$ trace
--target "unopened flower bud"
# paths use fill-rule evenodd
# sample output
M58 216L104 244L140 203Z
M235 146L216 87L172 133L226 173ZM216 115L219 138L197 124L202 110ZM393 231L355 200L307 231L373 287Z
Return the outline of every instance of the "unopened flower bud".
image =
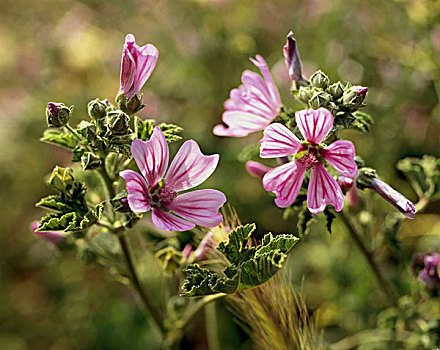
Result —
M302 65L298 49L297 48L296 41L291 31L287 36L287 42L283 49L286 64L289 74L290 78L295 81L302 83L306 82L302 75Z
M59 103L49 102L46 109L46 120L49 127L61 127L67 125L69 121L72 108L67 107L63 103Z
M107 113L106 108L106 104L98 99L97 99L90 101L88 104L88 113L90 117L94 120L101 120L105 118Z
M81 158L81 163L84 171L85 170L92 170L100 167L102 163L101 159L97 156L90 152L85 152L83 156Z
M433 291L440 287L440 279L438 267L439 267L440 257L436 252L432 251L424 256L424 267L422 271L421 270L418 276L418 279L425 284L427 289Z
M326 90L329 84L329 78L320 70L319 70L313 74L310 79L310 82L312 86L316 88L320 88L324 90Z
M63 192L69 188L74 184L74 178L71 169L67 168L63 168L56 166L52 172L47 182L48 186L49 186L60 192Z
M329 94L333 97L334 100L336 100L343 96L344 91L344 87L340 81L329 86L327 90Z
M42 239L48 242L52 243L56 245L62 243L66 240L66 238L63 233L64 232L58 231L37 231L39 223L39 221L34 221L30 224L30 228L33 233Z
M189 258L192 251L192 246L190 244L186 244L182 252L182 257L183 261L187 261Z
M344 193L351 189L354 183L354 182L353 178L343 176L339 176L337 179L337 182L341 188Z
M365 99L368 89L367 87L357 86L353 86L344 91L344 92L342 101L344 106L345 107L350 110L355 110L362 106L363 106L363 102Z
M313 90L309 88L301 86L299 89L298 94L298 98L303 102L307 104L311 98L313 94Z
M376 178L372 178L371 181L373 189L386 200L392 204L397 210L405 216L411 219L414 219L416 211L414 204L405 197L400 193L384 182Z
M264 165L258 162L252 161L248 161L246 164L246 169L251 176L256 177L262 179L263 177L271 168Z
M315 109L317 109L321 107L327 107L328 105L331 101L331 96L327 93L323 91L315 91L311 98L309 102L309 106Z
M129 119L128 115L121 111L116 111L108 113L107 118L107 127L113 134L118 135L124 135L128 133L129 131Z

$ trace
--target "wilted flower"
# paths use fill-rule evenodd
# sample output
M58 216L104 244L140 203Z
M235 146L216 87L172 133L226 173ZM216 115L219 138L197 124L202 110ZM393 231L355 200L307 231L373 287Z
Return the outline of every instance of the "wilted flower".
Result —
M120 91L124 93L127 99L130 100L133 96L137 95L150 76L155 67L159 53L157 49L154 45L150 44L140 47L136 45L134 35L128 34L125 39L125 43L123 49L121 64L120 85Z
M414 219L416 211L414 204L401 194L386 183L380 180L376 176L371 179L372 188L381 196L393 205L397 210L410 219Z
M58 231L44 231L38 232L37 230L39 223L39 221L34 221L30 223L30 228L34 234L46 241L54 244L58 244L63 242L67 239L66 238L63 233L64 232Z
M263 178L263 177L268 171L272 169L272 168L266 166L258 162L252 161L251 160L246 163L246 169L250 175L259 178Z
M293 32L289 32L287 36L287 42L283 49L286 64L289 74L290 78L294 81L301 82L299 83L303 83L306 81L302 75L302 65L300 57L295 38L293 36Z
M311 169L311 173L307 197L307 205L310 211L315 214L321 213L328 204L332 204L338 212L342 209L344 200L342 190L334 178L328 173L323 164L322 157L342 175L353 178L357 176L358 170L354 160L355 152L354 146L350 141L342 140L333 143L327 147L321 144L327 136L333 125L334 118L328 110L321 108L317 110L303 110L295 113L295 120L300 131L306 141L302 142L288 129L281 124L277 123L272 124L265 129L264 136L261 141L260 156L264 158L285 157L292 155L296 155L294 160L268 171L263 178L263 185L266 190L274 192L276 196L275 202L277 206L282 208L290 206L295 200L301 187L306 170Z
M418 279L426 285L427 289L432 290L436 290L440 285L440 278L438 268L440 259L439 255L435 252L430 252L424 256L423 262L425 267L419 272Z
M169 150L165 137L160 129L156 127L149 141L134 140L131 147L132 155L143 176L132 170L126 170L119 174L127 181L128 200L130 208L135 212L146 212L152 209L152 221L157 228L170 231L182 231L194 228L196 224L201 226L210 227L219 225L224 217L217 210L225 203L226 198L222 192L211 189L199 190L178 194L178 192L190 189L204 182L214 171L218 163L219 155L206 156L202 154L196 142L192 140L186 141L180 148L165 175L169 159Z
M263 78L258 74L247 70L243 72L241 80L243 84L237 89L231 90L229 99L225 102L224 106L226 110L223 114L222 119L224 123L228 125L228 129L222 125L215 126L213 130L214 134L220 136L228 136L239 137L246 136L250 133L264 129L278 114L281 103L279 94L270 74L266 63L260 55L256 55L256 60L250 59L260 70Z

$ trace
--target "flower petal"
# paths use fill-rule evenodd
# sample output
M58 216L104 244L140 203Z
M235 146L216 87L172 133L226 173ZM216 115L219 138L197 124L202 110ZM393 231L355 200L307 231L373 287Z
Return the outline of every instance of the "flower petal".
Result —
M265 82L272 98L272 101L276 103L278 108L281 106L280 96L275 84L274 83L268 68L267 64L261 55L256 55L256 60L254 59L250 59L260 70L265 80Z
M149 141L145 142L139 139L133 141L131 148L131 151L136 163L146 180L149 187L150 188L154 187L164 175L169 161L169 149L165 137L159 127L156 127Z
M295 119L299 129L301 133L305 139L313 144L317 145L321 143L327 136L331 129L333 125L334 118L330 112L324 108L320 108L316 110L313 109L297 111L295 114Z
M126 186L128 193L128 204L132 211L137 212L146 212L150 210L151 206L149 201L147 184L142 176L136 172L129 170L125 170L120 173L120 176L126 180Z
M172 214L157 208L153 208L152 215L152 220L154 225L159 229L169 231L183 231L193 229L195 225L176 216Z
M336 211L341 211L344 203L343 193L336 181L326 170L321 162L317 162L314 166L311 172L310 182L309 183L307 197L307 205L310 211L314 214L319 214L330 204L334 206Z
M345 140L341 140L333 143L328 147L319 151L326 161L342 175L353 178L358 175L358 169L356 164L354 160L355 154L355 150L354 145L349 141Z
M218 136L235 136L237 137L246 136L250 133L257 131L262 130L269 124L273 117L268 118L254 114L236 110L231 111L224 111L222 118L224 123L228 125L228 128L226 128L220 124L214 127L213 133Z
M202 154L198 145L194 140L187 140L181 147L172 162L165 178L165 182L169 188L175 191L180 191L192 188L204 182L214 171L217 166L219 159L219 154L208 156Z
M152 73L154 69L158 59L159 53L158 49L152 44L147 44L139 49L137 58L136 73L135 90L139 92Z
M279 123L273 123L267 127L264 131L264 138L260 141L261 145L260 150L260 158L268 158L283 157L295 154L299 151L302 146L302 144L294 134L288 129L283 125Z
M274 192L276 196L275 202L278 207L284 208L290 206L295 200L301 187L306 169L299 161L294 161L282 165L267 172L263 179L263 185L265 190Z
M223 219L222 215L218 212L219 208L226 202L226 197L222 192L211 189L205 189L203 190L198 190L185 193L179 195L166 206L170 210L181 217L197 225L205 227L213 227L219 225Z

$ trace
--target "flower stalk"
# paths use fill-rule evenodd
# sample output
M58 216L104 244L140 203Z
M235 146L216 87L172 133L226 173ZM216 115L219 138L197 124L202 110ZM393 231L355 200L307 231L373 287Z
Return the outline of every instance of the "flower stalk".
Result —
M372 253L365 244L360 234L357 229L348 217L344 212L340 212L340 217L343 222L347 228L351 236L358 247L366 259L370 267L376 278L390 302L394 307L398 308L398 297L392 287L388 281L384 276L381 270L375 261Z

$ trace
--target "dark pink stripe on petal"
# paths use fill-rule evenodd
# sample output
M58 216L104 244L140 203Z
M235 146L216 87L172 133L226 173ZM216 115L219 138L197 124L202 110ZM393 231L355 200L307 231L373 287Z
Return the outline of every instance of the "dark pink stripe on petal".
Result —
M183 231L193 229L195 225L172 214L164 211L157 208L154 208L152 212L152 220L154 225L159 229L169 231Z
M332 114L327 110L323 108L319 108L318 110L302 110L295 113L295 119L299 129L304 138L308 141L314 144L320 144L327 136L331 129L333 125L334 120Z
M176 214L185 219L200 226L209 227L213 227L219 225L223 219L222 215L218 213L219 208L226 202L226 197L222 192L210 189L206 189L204 190L198 190L185 193L177 196L167 207Z
M149 201L148 192L148 188L147 184L144 179L141 175L131 170L127 170L120 173L120 176L126 180L126 188L129 194L128 197L128 202L131 209L135 212L145 212L149 211L151 207Z
M267 158L282 157L292 155L298 152L302 145L295 135L288 129L280 123L275 123L268 126L264 131L264 136L261 141L260 156L262 158Z

